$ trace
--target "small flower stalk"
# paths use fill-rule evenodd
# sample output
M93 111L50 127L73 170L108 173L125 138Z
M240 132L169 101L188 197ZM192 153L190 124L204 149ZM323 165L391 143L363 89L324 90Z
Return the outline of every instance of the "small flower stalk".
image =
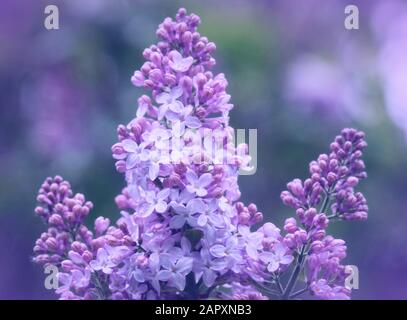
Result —
M328 225L337 220L366 220L368 208L363 194L354 190L366 176L362 153L366 145L364 134L353 129L344 129L331 145L329 153L321 155L309 165L309 178L303 181L295 178L280 195L283 203L293 209L294 216L286 220L281 230L269 221L259 226L264 217L255 204L246 205L239 201L238 170L250 169L250 158L245 144L236 146L232 143L233 129L229 125L229 112L232 108L225 75L213 73L215 44L196 31L201 19L195 14L186 15L186 9L179 9L175 20L167 17L157 30L158 43L144 50L143 55L146 61L131 77L132 84L150 91L138 99L136 117L127 124L118 126L118 141L112 148L117 170L125 176L126 186L115 199L121 215L113 225L104 217L96 218L92 231L84 223L93 205L82 195L73 193L69 183L60 177L47 178L41 187L37 198L39 205L34 211L46 222L48 228L35 243L33 261L43 266L54 265L59 269L57 293L61 299L292 299L311 296L321 299L349 299L351 291L344 283L348 274L343 261L346 256L345 242L328 234ZM205 137L204 143L197 143L197 137Z

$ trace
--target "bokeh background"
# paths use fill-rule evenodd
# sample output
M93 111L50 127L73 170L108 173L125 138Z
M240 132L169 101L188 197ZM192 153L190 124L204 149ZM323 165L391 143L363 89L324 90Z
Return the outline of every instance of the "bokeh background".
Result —
M348 263L358 265L360 273L360 289L353 292L353 299L407 299L407 293L407 211L407 2L387 0L369 1L349 1L360 8L360 29L351 31L344 28L344 8L350 2L337 0L225 1L137 1L81 0L59 1L1 0L0 5L0 299L52 299L57 298L44 288L44 273L30 261L33 243L44 227L33 211L37 189L47 175L61 174L70 181L77 192L83 192L95 205L90 221L99 215L119 217L113 199L124 185L123 177L115 171L110 147L116 140L116 126L134 117L137 97L143 92L130 84L130 76L142 63L142 49L155 42L155 28L167 16L174 16L178 7L182 6L201 16L203 22L200 31L218 46L216 71L224 72L230 83L229 89L235 108L231 114L232 125L237 128L258 128L258 169L256 175L240 177L243 201L256 203L268 220L280 225L293 212L282 205L279 195L287 182L296 177L306 178L308 162L327 150L331 140L344 127L353 126L366 132L369 145L365 156L369 178L361 184L369 203L371 213L367 222L346 223L341 221L331 228L332 234L348 242ZM57 4L60 14L60 29L49 31L44 28L44 9L47 4Z

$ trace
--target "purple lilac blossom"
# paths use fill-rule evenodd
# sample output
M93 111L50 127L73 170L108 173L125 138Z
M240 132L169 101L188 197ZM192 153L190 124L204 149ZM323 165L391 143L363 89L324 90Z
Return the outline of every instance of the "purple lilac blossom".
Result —
M44 219L50 229L36 241L34 261L44 266L52 264L59 268L58 278L61 286L55 291L63 299L197 299L215 298L242 299L294 298L307 291L321 299L348 299L350 291L344 284L346 272L341 262L346 255L345 242L325 234L330 220L363 220L367 218L367 204L362 194L353 190L360 180L366 177L361 156L366 145L363 134L353 129L344 129L331 145L331 154L322 155L310 164L310 178L304 181L295 178L281 195L283 202L296 210L297 218L286 219L283 232L270 221L252 231L252 226L262 221L263 215L253 203L247 206L239 201L238 170L248 167L249 157L235 151L244 147L220 143L232 156L232 162L217 164L218 155L213 155L203 146L182 152L175 164L157 156L158 150L164 149L171 138L167 132L175 126L197 130L216 129L221 137L228 137L233 129L228 126L228 112L234 107L229 103L230 97L226 92L227 82L223 74L214 75L209 69L216 64L212 54L217 46L198 33L199 17L180 8L175 19L166 18L156 31L161 42L146 49L143 54L147 61L131 78L132 84L151 90L151 97L141 96L136 117L127 125L118 125L119 142L112 147L117 170L124 174L127 185L115 200L122 214L114 226L110 226L110 221L102 217L96 218L94 233L83 224L93 205L80 194L73 195L70 185L60 177L48 178L40 189L36 213ZM296 291L301 271L307 275L300 292ZM180 130L178 137L189 134L184 130ZM286 274L291 274L289 280L283 283ZM205 158L203 162L192 161Z

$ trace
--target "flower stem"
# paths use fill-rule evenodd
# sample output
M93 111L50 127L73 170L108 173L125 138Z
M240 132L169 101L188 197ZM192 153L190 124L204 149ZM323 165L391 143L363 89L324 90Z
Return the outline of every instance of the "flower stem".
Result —
M325 212L329 205L330 201L330 194L331 196L330 192L332 191L328 190L326 193L326 194L322 207L321 205L320 213L325 213Z
M283 300L287 300L290 296L291 292L293 289L296 283L301 270L302 269L303 261L306 255L305 252L306 245L304 244L298 257L296 266L295 267L282 296L281 299Z
M292 299L297 298L295 297L299 296L307 291L309 291L307 290L309 289L307 285L306 287L298 291L293 293L289 298Z

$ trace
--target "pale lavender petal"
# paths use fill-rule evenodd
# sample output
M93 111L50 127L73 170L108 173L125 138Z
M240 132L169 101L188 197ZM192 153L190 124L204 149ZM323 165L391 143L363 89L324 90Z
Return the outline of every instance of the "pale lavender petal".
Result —
M144 104L139 105L139 106L136 113L137 118L139 118L143 117L146 113L148 109L148 105L144 103Z
M205 173L199 177L199 184L201 187L205 187L209 185L213 180L212 175L209 173Z
M187 205L187 209L192 213L204 213L206 210L206 206L203 200L199 199L193 199L189 201Z
M280 261L280 263L285 265L287 264L291 264L294 259L294 257L290 255L286 255L282 257Z
M217 244L213 246L210 249L211 254L215 257L220 258L224 257L226 255L225 252L226 248L223 245Z
M174 216L173 216L170 221L170 228L175 229L179 229L183 227L186 221L185 217L178 215Z
M170 194L170 189L168 188L166 188L157 193L157 198L163 200L167 198Z
M259 255L260 260L266 263L268 263L274 260L275 260L275 254L270 252L264 252Z
M133 153L129 155L126 160L126 169L130 169L134 168L139 161L139 158L137 154Z
M106 266L102 268L102 272L106 274L111 274L113 271L114 270L109 267Z
M176 264L176 268L177 272L182 273L180 274L186 275L192 270L193 260L192 258L188 257L182 257L182 258L178 260Z
M176 86L178 87L174 87L171 91L171 95L170 93L172 99L174 100L177 99L182 96L183 92L183 88L180 86Z
M185 119L185 125L190 128L195 129L200 128L202 125L201 121L196 117L194 116L187 116Z
M159 280L157 279L153 279L151 282L152 285L155 290L157 291L158 295L160 295L160 287Z
M276 261L272 261L268 264L267 269L269 272L273 272L277 271L279 267L279 263Z
M172 279L172 281L175 287L179 290L183 290L185 289L186 281L185 276L179 273L174 273Z
M193 186L189 185L187 185L186 188L187 191L194 194L195 192L195 188Z
M191 250L191 242L185 237L184 236L181 240L181 247L184 253L189 253Z
M286 248L283 244L279 243L278 243L274 245L273 249L275 253L279 256L283 256L286 252Z
M250 245L247 245L246 248L246 252L250 258L254 259L255 260L259 259L258 258L258 253L256 248Z
M174 70L180 72L185 72L189 69L193 62L193 58L191 57L184 58L178 53L180 52L171 51L172 61L169 62L169 66Z
M84 262L84 261L81 255L74 251L69 251L68 255L71 261L75 263L76 264L80 264ZM98 255L98 259L102 259L99 257L99 253Z
M229 237L226 242L226 246L227 248L231 248L235 247L238 243L238 241L236 237Z
M167 209L168 206L166 202L164 201L160 201L156 204L155 208L156 212L160 213L164 213Z
M188 170L186 174L186 178L187 180L190 184L194 184L197 180L198 182L198 177L194 171L190 170Z
M165 104L161 106L160 105L158 112L158 120L162 120L166 114L168 110L168 106L169 105Z
M145 149L142 149L140 153L139 152L139 157L141 161L145 161L149 160L150 153L149 150Z
M211 269L215 271L221 271L225 270L228 266L228 261L225 259L215 259L211 264Z
M166 281L170 279L172 275L171 271L166 270L162 270L158 272L156 276L156 279L162 281Z
M91 260L89 264L92 269L96 271L101 270L102 268L101 264L96 260Z
M158 94L155 99L157 103L162 104L166 104L170 101L172 100L171 96L170 94L166 92L161 92L163 93Z
M63 284L63 285L70 286L72 278L72 276L70 274L66 273L61 273L61 272L57 274L57 278L59 282Z
M133 140L129 139L126 139L121 142L123 148L126 152L133 153L138 151L138 147L137 143Z
M208 192L207 191L207 190L203 188L199 188L195 190L197 196L202 197L206 196Z
M183 57L180 52L177 51L177 50L173 50L169 53L172 59L172 61L176 62L180 62L183 58Z
M213 271L209 269L205 269L202 276L205 286L210 287L213 285L216 279L216 273Z
M140 216L145 218L146 217L150 216L153 212L155 207L154 205L148 205L143 207L143 211L142 209L141 212Z
M157 178L159 171L160 166L159 164L155 162L151 162L149 168L149 178L153 181Z
M186 208L186 207L175 202L171 202L171 206L177 214L182 215L187 215L189 213L189 209Z
M180 113L182 111L183 107L183 106L182 102L181 102L177 100L175 101L174 101L168 105L170 110L176 113Z
M207 224L207 220L208 220L206 215L204 214L202 214L198 217L197 224L202 227L206 225Z

